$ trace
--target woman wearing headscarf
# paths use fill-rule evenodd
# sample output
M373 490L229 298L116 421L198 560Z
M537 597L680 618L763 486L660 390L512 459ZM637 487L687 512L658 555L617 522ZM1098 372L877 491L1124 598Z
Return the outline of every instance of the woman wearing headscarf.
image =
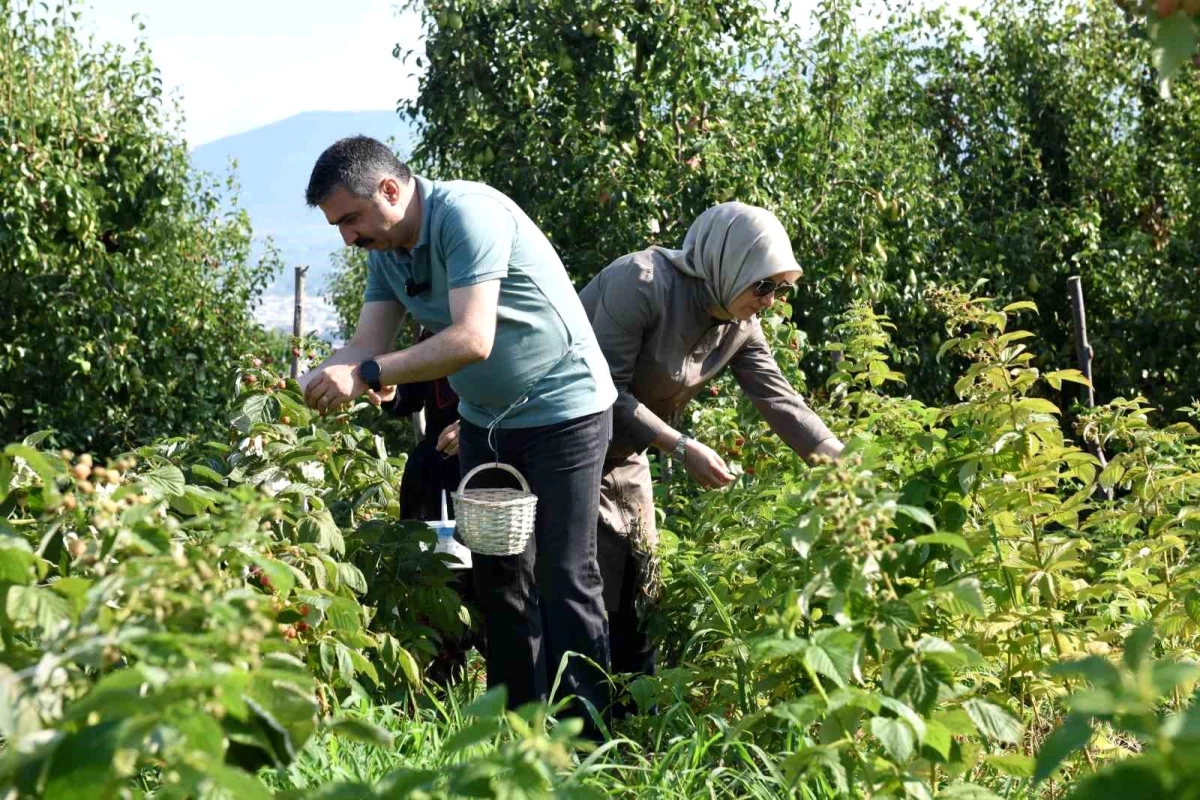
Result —
M793 287L801 274L784 227L771 211L731 201L706 210L692 224L679 251L656 247L621 257L598 274L580 294L618 390L613 419L614 433L604 466L597 545L609 622L613 672L654 672L654 654L639 620L650 586L657 535L647 448L654 446L679 462L702 487L718 488L735 480L722 458L708 446L674 427L684 406L726 366L773 430L804 458L839 457L844 446L799 397L777 366L756 315Z

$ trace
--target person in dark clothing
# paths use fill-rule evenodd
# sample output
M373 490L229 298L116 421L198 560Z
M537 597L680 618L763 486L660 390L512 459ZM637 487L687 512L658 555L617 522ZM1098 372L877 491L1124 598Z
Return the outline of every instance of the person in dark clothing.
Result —
M451 494L457 489L461 476L459 461L456 448L439 447L439 439L447 427L458 421L458 397L444 377L432 381L399 385L392 403L383 406L394 416L402 417L425 411L425 435L409 453L400 486L400 511L402 519L436 520L441 518L441 492L446 491L448 505L452 506ZM421 342L432 334L425 330L420 337Z
M435 380L396 386L394 398L381 404L384 410L397 417L407 417L423 411L425 415L425 434L408 454L399 489L400 519L430 521L441 519L443 491L446 498L448 518L454 519L452 493L457 489L461 474L456 444L457 426L451 434L445 434L446 429L459 420L458 397L444 377ZM468 652L473 645L483 652L482 634L469 630L464 636L457 638L445 637L441 651L428 671L435 682L446 683L465 668ZM456 579L451 585L467 605L475 606L476 596L470 568L456 569ZM417 340L424 341L433 335L431 331L423 330Z

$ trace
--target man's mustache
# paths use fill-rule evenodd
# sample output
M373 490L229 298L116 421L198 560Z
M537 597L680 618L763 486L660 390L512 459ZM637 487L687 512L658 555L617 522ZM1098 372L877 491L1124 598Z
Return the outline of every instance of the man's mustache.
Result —
M375 240L371 238L367 237L359 237L352 243L354 247L364 248L368 247L373 244L374 244Z

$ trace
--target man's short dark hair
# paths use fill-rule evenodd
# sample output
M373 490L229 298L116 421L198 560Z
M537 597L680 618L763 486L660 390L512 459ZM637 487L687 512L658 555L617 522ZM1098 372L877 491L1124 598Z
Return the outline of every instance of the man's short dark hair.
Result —
M405 183L412 177L411 169L396 156L388 146L368 136L359 135L339 140L325 150L317 160L311 174L306 193L306 202L309 207L319 206L340 186L344 187L351 195L362 198L373 196L382 177L393 177Z

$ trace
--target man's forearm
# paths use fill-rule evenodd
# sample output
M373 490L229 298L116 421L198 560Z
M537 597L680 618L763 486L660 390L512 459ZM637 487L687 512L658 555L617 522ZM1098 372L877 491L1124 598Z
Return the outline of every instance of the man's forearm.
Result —
M490 348L484 346L477 335L464 326L452 325L445 330L418 344L403 350L376 357L381 370L381 383L385 385L421 382L446 377L469 365L485 359Z

